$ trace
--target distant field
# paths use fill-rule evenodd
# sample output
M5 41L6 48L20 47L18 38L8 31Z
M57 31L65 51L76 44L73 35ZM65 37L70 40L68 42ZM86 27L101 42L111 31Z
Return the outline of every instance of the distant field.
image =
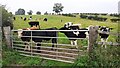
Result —
M106 26L114 28L113 32L114 31L115 31L119 28L117 26L119 25L116 23L111 22L110 19L110 18L114 18L109 16L104 16L102 17L107 17L108 18L106 22L97 21L85 19L81 19L79 16L75 17L69 17L57 15L32 15L34 21L37 17L37 19L41 18L41 20L38 20L40 23L41 28L43 28L55 27L60 28L61 27L65 24L63 23L70 22L82 24L82 27L88 27L90 25L97 25ZM14 29L24 28L29 27L28 22L30 20L25 21L21 20L20 17L24 17L28 18L31 16L27 15L16 15L16 19L18 19L14 21ZM43 21L44 18L48 18L48 21L46 22ZM60 21L63 20L62 22Z
M32 15L33 19L33 20L38 19L39 22L41 30L42 29L53 27L57 27L58 29L64 26L64 23L69 22L73 22L74 24L77 23L81 24L81 27L87 27L91 25L92 25L107 26L112 28L114 29L110 32L114 32L117 33L118 27L118 23L112 22L110 20L111 18L115 18L116 17L106 16L100 16L103 17L107 17L108 18L107 21L104 22L91 20L85 19L81 19L79 15L76 16L78 17L69 17L57 15ZM16 16L16 20L14 22L14 29L19 29L26 28L30 27L28 23L29 21L30 20L23 21L25 20L20 19L20 17L24 17L28 18L31 16L29 15L16 15L15 18ZM112 36L111 35L109 40L114 41L116 41L114 40L118 37ZM47 22L43 21L44 18L48 18L48 21ZM41 17L41 20L39 20L40 19ZM62 23L61 21L62 19Z

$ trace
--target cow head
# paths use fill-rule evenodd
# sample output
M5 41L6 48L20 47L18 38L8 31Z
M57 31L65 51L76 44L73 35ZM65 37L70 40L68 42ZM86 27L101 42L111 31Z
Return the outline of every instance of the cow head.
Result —
M23 31L24 30L32 30L30 28L27 28L23 29L18 29L18 38L21 38Z
M105 26L99 26L99 28L101 32L105 32L109 33L111 29L112 30L114 28L110 28Z
M23 29L18 29L18 38L21 38L22 34L23 30L22 32Z
M74 25L70 26L70 29L73 30L79 30L80 28L78 27L82 25L80 24L72 24ZM79 32L80 31L73 31L73 35L74 34L78 36Z
M72 22L69 22L65 23L64 27L70 29L70 25L71 26L74 24Z

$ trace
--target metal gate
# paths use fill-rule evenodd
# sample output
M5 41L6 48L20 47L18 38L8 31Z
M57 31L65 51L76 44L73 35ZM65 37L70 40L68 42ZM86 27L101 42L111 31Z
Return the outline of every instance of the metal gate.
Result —
M28 37L31 37L31 41L30 42L26 42L20 41L22 40L17 37L17 31L19 30L12 30L12 35L11 33L12 39L12 48L18 51L19 53L20 51L20 55L28 56L33 57L39 57L45 59L60 61L64 62L73 63L74 63L74 61L78 58L76 57L83 56L86 54L87 48L89 46L85 45L87 46L78 47L77 49L75 45L67 44L69 43L65 44L60 43L58 42L62 39L64 39L68 40L68 38L64 36L64 37L48 37L50 38L57 38L58 40L57 42L59 43L53 45L57 45L52 49L52 48L51 44L52 46L51 40L49 41L38 42L34 42L32 41L32 37L36 37L34 36L32 36L32 32L31 32L31 36ZM30 46L30 50L25 50L25 46L27 46L23 44L25 43L29 43L31 45L27 45ZM54 31L52 30L28 30L30 31ZM72 30L53 30L57 32L62 31L74 31ZM47 37L46 37L38 36L41 38L49 38ZM37 46L36 44L41 44L41 46ZM38 47L42 48L39 50L36 48ZM87 31L85 30L76 30L79 31ZM84 38L75 38L78 39L86 39ZM21 30L24 31L29 31L27 30ZM25 36L23 37L27 37L29 36ZM79 46L81 45L76 45ZM41 52L38 52L39 51Z

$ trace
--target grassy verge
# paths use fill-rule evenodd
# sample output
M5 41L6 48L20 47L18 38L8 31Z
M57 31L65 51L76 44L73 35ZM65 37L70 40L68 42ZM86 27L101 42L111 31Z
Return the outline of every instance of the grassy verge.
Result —
M3 55L2 59L3 57L2 61L3 59L2 64L4 66L48 66L46 67L53 66L71 66L71 64L67 63L60 62L49 60L42 59L38 57L33 57L35 58L31 57L28 57L22 56L17 52L15 50L11 50L5 47L3 47L3 50L2 57Z
M55 67L57 66L61 68L61 67L65 67L66 68L66 67L71 68L81 67L85 66L90 67L107 67L118 68L120 67L119 62L120 64L120 57L119 59L120 53L120 47L114 46L109 46L105 49L106 48L102 48L98 45L99 46L94 47L94 49L90 56L86 55L87 56L79 56L75 61L75 63L71 64L70 63L66 63L55 61L42 59L38 57L28 57L22 56L17 52L14 50L7 49L6 47L3 47L3 51L2 56L3 56L2 58L2 62L3 66L36 66L51 67Z

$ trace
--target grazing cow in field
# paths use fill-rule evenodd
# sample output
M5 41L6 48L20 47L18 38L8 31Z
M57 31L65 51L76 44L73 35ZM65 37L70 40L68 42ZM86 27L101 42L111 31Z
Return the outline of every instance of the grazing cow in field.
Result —
M105 46L106 49L106 43L108 39L110 31L111 30L114 28L110 28L105 26L100 26L99 29L99 35L101 39L102 44L103 42L102 47Z
M45 18L44 19L43 21L47 21L49 19Z
M27 31L21 31L24 29L19 29L18 34L18 38L22 38L20 39L25 42L30 42L31 38L31 36L30 38L32 32L32 36L42 36L40 37L32 37L32 41L37 42L35 43L40 42L42 42L44 40L49 41L47 40L52 40L52 47L54 47L54 44L57 43L57 38L49 38L51 37L57 37L57 32L55 31L30 31L30 29ZM43 29L45 30L57 30L57 28L55 27L51 28ZM37 46L41 46L41 44L37 44ZM24 37L24 36L28 36L29 37ZM40 49L40 47L36 48L39 49ZM30 47L31 46L27 47L30 48ZM45 36L46 38L44 38ZM25 45L26 45L26 44L25 43ZM26 49L26 48L25 47L25 49ZM29 48L29 50L30 50L30 49ZM47 37L48 37L48 38L47 38Z
M70 41L71 39L71 45L77 45L77 40L77 39L82 38L86 38L86 32L88 31L59 31L65 34L69 39ZM65 23L64 27L63 27L58 30L89 30L85 28L79 28L78 24L72 24L71 26L71 22L69 23L70 22L66 23ZM70 25L65 25L68 24ZM75 47L78 48L77 46ZM79 25L80 25L80 24L79 23Z
M26 21L27 20L25 16L24 21Z
M119 22L120 20L120 19L110 19L112 23L113 22Z
M20 18L23 19L23 17Z
M16 20L15 16L14 18L13 16L13 20Z
M28 20L32 20L32 16L31 15L29 19L28 17Z
M40 21L31 21L29 22L28 22L31 27L35 26L36 27L39 29L40 29L39 22Z

